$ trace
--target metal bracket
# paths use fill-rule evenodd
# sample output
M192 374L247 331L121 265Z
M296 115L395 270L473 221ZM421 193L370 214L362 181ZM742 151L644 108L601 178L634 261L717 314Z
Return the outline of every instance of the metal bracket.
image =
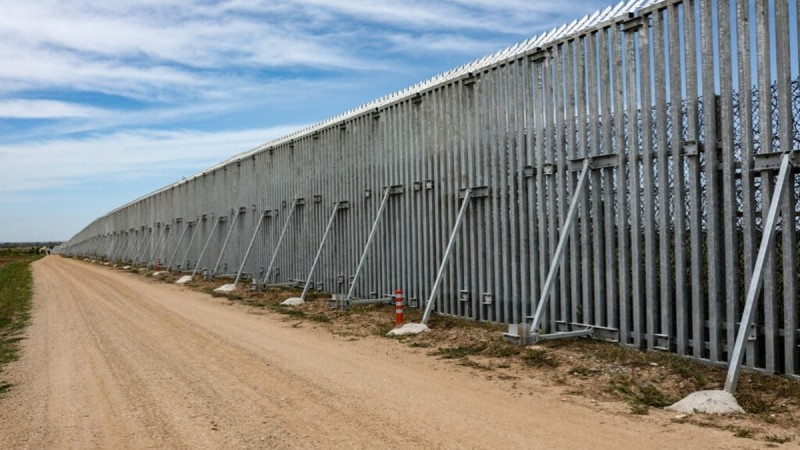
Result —
M396 195L401 194L404 192L404 188L402 184L398 185L396 185L388 186L389 194L392 195Z
M623 32L638 31L641 27L645 25L645 21L643 16L636 16L622 22L621 28Z
M671 339L669 335L661 334L653 334L654 340L654 349L662 351L669 351L671 348Z
M581 171L583 166L583 160L589 160L589 169L593 170L618 167L620 155L618 154L603 154L601 155L591 156L584 158L573 159L569 161L569 170L575 172Z
M684 144L684 155L689 156L698 156L699 154L704 152L704 146L702 143L695 141L685 141Z
M529 165L523 167L522 172L522 176L525 178L530 178L536 175L536 167Z
M488 186L476 186L478 187L465 188L459 190L459 199L463 199L468 191L470 191L470 198L482 198L489 197L490 191Z
M770 152L768 153L762 153L754 155L754 160L753 171L756 172L772 170L779 170L782 158L785 153L781 152ZM796 151L789 153L789 164L794 167L800 167L800 152Z
M472 73L474 72L469 72L468 74L464 75L461 79L461 84L466 87L470 87L474 85L478 80L478 76L474 74Z
M529 56L529 61L532 63L542 62L548 58L549 54L547 51L539 47L537 47Z

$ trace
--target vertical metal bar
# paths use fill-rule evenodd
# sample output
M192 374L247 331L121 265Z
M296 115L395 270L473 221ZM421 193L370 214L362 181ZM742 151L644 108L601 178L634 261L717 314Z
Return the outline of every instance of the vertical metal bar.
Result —
M556 153L556 159L557 165L555 173L557 196L557 213L559 223L564 223L566 215L568 192L568 167L566 163L567 153L565 146L565 81L563 75L566 43L555 46L554 70L555 74L553 78L555 94L555 140L553 148ZM562 258L561 263L562 277L560 277L560 295L555 297L553 305L556 308L552 317L554 328L556 327L555 319L557 318L563 321L569 321L569 308L571 304L571 293L570 289L571 271L567 261ZM567 240L565 250L569 251L570 246ZM555 238L555 231L552 238Z
M656 270L647 281L654 284L648 291L648 295L659 296L660 302L654 298L653 303L659 308L660 321L651 318L652 334L659 330L661 335L673 337L673 286L671 232L670 219L672 215L670 211L670 198L669 173L674 173L674 165L671 171L669 164L670 153L667 118L669 112L667 104L667 89L672 88L667 82L667 71L676 72L676 68L669 69L667 61L668 42L665 42L665 34L669 38L669 31L665 29L665 22L671 26L672 19L668 10L654 12L655 21L653 33L655 68L655 121L657 146L658 216L657 234L658 242L658 260L659 286L655 286ZM654 309L649 315L655 316ZM655 338L651 336L651 341L655 343ZM660 292L656 291L660 286ZM656 262L652 261L654 267Z
M583 163L579 179L564 222L561 228L559 239L547 277L544 283L540 298L532 321L529 330L531 335L538 333L538 329L541 321L544 308L547 303L547 299L551 296L551 292L554 288L554 282L559 270L563 257L567 239L569 238L574 219L577 206L584 193L584 186L587 175L589 171L589 160L585 159Z
M605 260L605 284L606 290L604 315L605 319L601 324L611 328L617 327L619 298L617 290L618 284L617 274L618 256L616 240L617 227L615 221L617 216L615 206L615 194L618 190L618 182L615 183L615 168L603 169L603 192ZM618 81L612 68L619 65L618 61L611 62L609 47L610 27L603 29L600 33L600 92L602 129L603 139L602 144L603 154L614 154L614 135L612 125L612 119L621 124L623 112L615 107L612 101L612 88L616 94ZM619 158L624 158L622 152L618 152Z
M688 0L684 5L685 59L687 77L686 82L687 126L687 141L696 142L696 152L689 159L689 179L690 213L689 217L690 225L690 239L692 302L692 347L694 359L705 359L705 313L704 280L702 276L702 224L701 211L700 172L701 168L700 161L699 124L697 68L696 15L694 0Z
M625 115L630 113L625 111L625 86L623 78L623 59L622 46L624 42L624 36L618 24L612 27L612 56L611 63L613 68L614 90L614 117L615 145L619 160L614 181L614 188L616 192L616 216L618 268L614 282L618 287L618 297L615 303L616 307L613 313L614 324L618 324L620 344L628 344L630 340L630 330L629 309L631 287L630 266L630 237L628 229L628 158L626 153L625 134Z
M578 158L578 152L576 144L576 122L575 73L574 48L576 44L576 40L569 40L564 46L564 66L565 108L566 124L564 128L566 133L565 142L565 148L563 154L566 163L568 158ZM570 302L566 305L570 309L569 314L563 317L564 322L577 323L581 321L579 314L582 305L581 298L582 292L580 278L580 252L582 247L578 238L578 227L572 227L570 233L569 258L569 270ZM568 196L570 192L574 192L576 176L566 166L564 196ZM583 218L588 217L587 211L583 209ZM586 196L581 197L585 200Z
M725 276L724 280L725 302L725 337L726 345L723 350L730 355L735 337L735 330L733 325L738 319L739 280L738 269L740 262L737 222L736 187L736 164L734 152L733 96L732 59L730 19L730 5L724 2L717 5L718 17L719 65L720 95L720 119L719 140L721 144L722 180L722 223L724 243L724 258Z
M714 261L722 261L720 226L719 188L720 180L718 169L718 137L715 92L715 77L714 38L713 33L714 27L711 0L702 0L700 4L701 24L701 44L704 57L702 58L703 96L705 159L706 222L707 230L707 280L709 358L713 361L720 361L721 357L720 350L722 313L722 264L713 264Z
M628 123L627 151L629 176L629 203L630 225L630 245L629 252L624 254L630 271L631 283L631 298L630 323L633 345L641 348L643 339L642 306L643 298L641 253L642 249L641 240L641 202L640 189L641 185L640 172L640 133L638 124L639 120L638 83L636 60L636 30L630 30L625 32L626 55L625 59L626 77L626 88Z
M682 70L679 5L673 5L670 9L668 28L669 52L669 63L665 65L669 71L671 126L673 189L673 220L674 238L673 243L675 275L675 324L676 352L680 355L686 354L688 345L689 331L688 301L689 295L689 285L686 275L687 270L686 245L685 192L685 161L683 153L683 133L682 82Z
M650 48L650 27L644 25L639 31L639 58L641 134L641 147L643 166L641 191L644 195L643 208L641 223L644 232L643 265L644 279L642 285L643 301L639 302L640 311L637 315L641 323L640 327L648 349L654 349L658 320L657 268L655 219L656 199L656 181L654 175L654 157L653 136L662 133L658 123L654 131L652 119L653 107L651 81L653 77ZM662 100L659 94L659 87L664 85L663 71L659 71L659 57L663 62L663 24L660 11L656 11L653 15L643 16L646 23L653 17L653 50L656 65L655 74L656 101ZM656 103L656 116L663 115L664 105ZM661 146L657 146L659 159L663 159Z
M786 184L790 174L790 153L785 153L782 157L775 192L771 199L767 219L764 225L764 230L749 288L745 301L745 305L728 369L724 389L733 394L737 387L744 349L744 343L751 331L757 298L760 292L767 254L775 239L775 227L779 210L781 206ZM792 218L784 216L784 220Z
M756 248L755 226L756 210L754 194L754 179L753 164L754 146L753 99L752 94L751 43L750 2L736 2L737 34L738 87L739 93L739 128L741 143L741 163L742 226L744 283L744 292L749 290L755 262Z
M337 214L341 202L336 202L334 205L333 210L325 230L308 275L306 279L306 283L300 298L304 300L311 284L313 275L328 236Z
M604 269L605 253L604 243L606 232L603 216L604 209L610 206L603 201L603 170L594 170L591 174L591 227L584 239L592 241L592 262L594 313L593 317L588 317L584 323L602 326L604 323L606 290ZM607 63L603 66L602 55L598 61L598 49L599 38L606 37L606 33L594 31L587 38L588 97L589 143L590 150L587 154L598 156L602 153L601 146L600 110L605 106L605 98L598 97L598 91L606 90L605 86L598 89L598 76L603 77L607 76Z
M580 321L585 324L592 323L594 314L593 289L597 289L593 284L594 262L592 256L592 241L596 244L598 240L590 238L592 222L596 216L596 208L590 209L590 197L593 205L596 200L597 188L594 182L600 173L595 170L589 180L591 195L587 195L582 198L580 207L582 212L580 232L581 252L580 263L577 269L581 272L582 298ZM587 158L595 151L594 147L587 137L587 68L591 68L593 61L586 62L586 47L593 45L592 35L587 35L576 38L576 58L575 65L577 73L576 89L577 101L577 136L574 156L580 158ZM596 96L588 101L596 100ZM589 53L594 54L590 49Z
M793 181L778 186L777 189L784 189L782 209L783 223L781 235L782 239L783 299L783 326L784 366L783 371L787 374L795 374L796 370L795 366L797 318L796 304L798 299L797 278L797 246L795 214L796 200L793 175L789 177ZM782 152L794 151L794 141L792 106L791 65L789 11L787 0L775 0L776 69L778 128L778 136ZM780 361L775 361L776 370L780 368Z
M756 35L758 70L759 123L759 154L773 151L772 102L771 87L772 83L771 70L771 36L769 22L769 0L756 0L755 8L756 22ZM776 294L777 286L777 271L775 267L775 248L771 245L767 250L763 283L764 333L764 351L765 367L767 371L774 372L775 367L777 344L776 340L777 312ZM766 220L767 209L764 204L765 200L772 197L774 183L771 171L761 171L761 203L762 219ZM754 354L749 362L754 363L759 358Z
M420 323L424 325L428 322L437 294L439 286L441 283L448 260L457 238L459 229L471 200L471 189L467 187L462 204L446 248L442 257L436 277L427 300L423 316Z

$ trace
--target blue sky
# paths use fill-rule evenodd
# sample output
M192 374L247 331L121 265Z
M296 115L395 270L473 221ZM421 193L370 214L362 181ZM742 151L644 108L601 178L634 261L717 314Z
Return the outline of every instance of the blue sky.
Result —
M225 1L151 0L100 2L93 0L0 0L0 207L0 242L66 240L95 218L131 200L253 147L423 80L608 6L605 1L457 0L438 1L340 0Z

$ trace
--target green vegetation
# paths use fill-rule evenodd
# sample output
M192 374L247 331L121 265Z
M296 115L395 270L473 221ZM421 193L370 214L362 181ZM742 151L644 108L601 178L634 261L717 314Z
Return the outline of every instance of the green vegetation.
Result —
M18 343L22 338L20 334L28 323L30 315L32 292L32 274L29 266L38 256L22 253L3 250L0 254L0 369L6 364L17 359ZM0 393L9 389L12 385L0 379Z
M550 354L546 350L540 349L528 349L522 355L522 359L525 364L531 367L555 367L559 366L559 360Z

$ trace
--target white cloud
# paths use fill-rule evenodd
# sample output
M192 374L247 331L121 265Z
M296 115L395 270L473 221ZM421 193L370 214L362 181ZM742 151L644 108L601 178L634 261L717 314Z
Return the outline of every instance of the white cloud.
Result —
M150 176L160 173L179 173L189 176L226 158L303 127L303 125L289 125L263 129L215 132L136 130L101 136L78 139L65 139L22 144L0 145L0 165L3 181L0 185L0 194L16 193L53 189L77 183L99 183L110 178L135 180L145 175Z
M0 100L0 118L37 119L68 118L80 118L95 117L105 113L103 109L72 103L47 100L12 99L10 100Z

